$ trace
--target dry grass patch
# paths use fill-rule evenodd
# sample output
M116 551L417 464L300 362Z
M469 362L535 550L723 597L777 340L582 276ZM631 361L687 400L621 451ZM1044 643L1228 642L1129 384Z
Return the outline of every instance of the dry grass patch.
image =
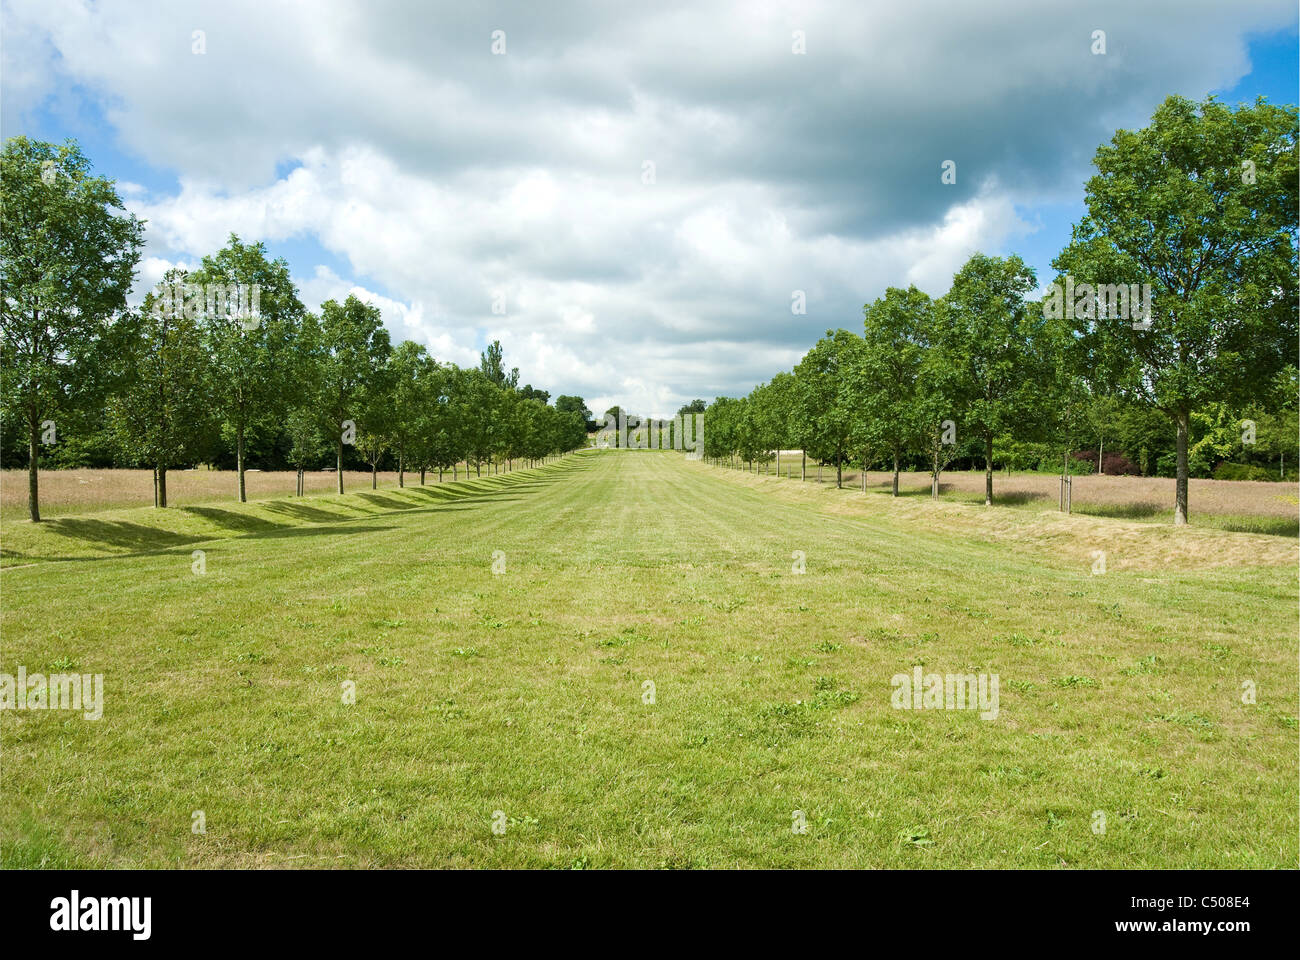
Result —
M736 483L764 489L789 502L816 504L836 516L860 516L992 543L1009 543L1091 568L1096 550L1106 552L1106 570L1200 569L1236 566L1267 566L1295 564L1300 557L1295 540L1279 536L1229 531L1192 525L1185 527L1058 512L1052 500L1052 509L1022 510L995 503L993 507L914 495L894 497L876 495L868 473L869 493L864 497L859 486L809 482L723 469L697 462L695 468L713 471ZM1218 498L1210 501L1222 509L1229 505L1279 513L1273 505L1278 488L1291 489L1292 485L1221 481L1192 481L1213 486ZM1103 478L1075 478L1075 503L1077 507L1083 479L1093 479L1110 503L1119 503L1124 489L1143 493L1159 483L1173 483L1159 478ZM957 486L970 487L983 496L983 474L944 474ZM1046 483L1056 484L1055 478L1022 476L1021 491L1042 491ZM995 496L1010 496L1017 491L1000 485L995 479ZM1194 485L1192 495L1193 509L1202 505ZM1223 491L1224 486L1244 488L1235 494ZM880 475L887 488L890 475ZM906 475L910 483L921 474Z

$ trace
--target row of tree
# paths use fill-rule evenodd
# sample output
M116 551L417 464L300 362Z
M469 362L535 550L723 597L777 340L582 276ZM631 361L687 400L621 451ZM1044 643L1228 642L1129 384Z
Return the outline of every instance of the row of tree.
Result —
M457 471L457 465L534 462L584 445L590 413L580 397L558 397L552 407L548 392L518 385L518 369L505 372L499 343L493 342L474 369L437 361L413 341L392 345L378 308L352 296L322 304L318 314L304 309L284 259L269 260L263 244L246 244L236 236L192 272L173 268L137 311L126 306L142 244L142 224L124 211L111 181L89 175L89 164L74 142L58 147L17 137L7 142L0 163L3 228L0 248L0 414L8 435L19 425L26 441L31 520L40 520L38 473L42 451L69 448L64 466L107 448L115 465L153 468L156 506L167 506L167 471L215 459L224 450L234 458L238 499L243 501L251 451L274 450L297 469L300 495L305 471L331 453L341 494L345 461L368 464L374 487L381 463L392 460L404 485L406 471Z
M1097 173L1086 183L1086 214L1055 261L1056 288L1040 301L1032 298L1038 279L1019 257L974 256L958 271L947 294L936 300L915 287L891 288L864 309L864 331L829 330L792 371L778 374L743 398L719 398L707 409L705 456L761 462L783 448L797 448L837 469L837 484L849 462L892 466L896 496L901 465L924 461L936 496L941 472L958 458L976 456L985 467L985 504L992 504L994 463L1054 460L1068 472L1070 453L1095 440L1097 467L1105 469L1105 436L1121 423L1141 423L1139 459L1160 467L1159 451L1171 433L1176 523L1187 523L1193 420L1200 418L1202 458L1254 447L1263 440L1278 457L1295 456L1297 377L1297 108L1258 103L1232 110L1211 98L1199 104L1171 96L1157 111L1150 126L1135 132L1122 130L1094 156Z

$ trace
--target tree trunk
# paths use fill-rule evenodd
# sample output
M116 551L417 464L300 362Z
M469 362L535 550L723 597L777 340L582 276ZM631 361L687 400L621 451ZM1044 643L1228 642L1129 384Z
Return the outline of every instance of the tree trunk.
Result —
M1175 525L1184 525L1188 523L1188 453L1189 411L1178 411L1176 415L1177 437Z
M986 466L986 495L985 506L992 506L993 484L992 457L993 447L993 442L991 437L986 438L985 452Z
M300 465L297 471L297 495L300 497L304 495L304 467Z
M336 446L337 454L337 493L342 495L344 491L343 472L343 445L341 437L337 442Z
M900 468L898 455L895 453L893 459L893 469L892 496L899 497L899 484Z
M426 479L426 473L427 467L423 464L420 469L420 484L421 486L425 485Z
M242 421L237 427L236 445L237 461L238 493L238 501L242 503L246 501L245 464L245 440L244 425Z
M1099 475L1104 475L1104 436L1099 441L1098 472Z
M29 406L28 416L29 426L29 467L28 471L29 489L29 517L32 522L40 522L39 505L38 471L39 451L39 425L36 418L38 416L34 403Z
M377 490L377 461L372 463L372 490Z
M476 473L476 477L481 477L481 461L476 458L475 463Z
M398 455L399 467L399 488L404 488L404 455L400 451Z
M837 460L837 479L836 483L837 489L842 489L843 463L843 458L839 457Z
M780 475L780 452L779 448L776 452L776 473L779 478Z
M157 498L159 507L166 508L167 504L166 473L168 469L160 464L157 469L158 485L158 491Z
M801 481L806 481L806 451L801 451Z

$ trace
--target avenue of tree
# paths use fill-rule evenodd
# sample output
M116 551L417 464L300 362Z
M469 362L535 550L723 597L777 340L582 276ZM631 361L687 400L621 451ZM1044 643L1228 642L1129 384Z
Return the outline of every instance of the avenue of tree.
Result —
M789 448L837 469L837 484L847 463L892 469L894 495L903 465L924 465L937 492L940 473L956 460L984 467L986 504L992 504L994 466L1075 471L1081 458L1098 469L1175 476L1175 524L1188 520L1188 477L1215 469L1227 479L1284 477L1295 464L1297 424L1297 108L1258 103L1233 110L1211 98L1200 104L1170 96L1142 131L1120 130L1093 158L1097 173L1085 184L1086 213L1053 263L1057 293L1034 301L1037 278L1018 256L975 255L958 271L947 294L935 299L913 286L890 289L864 309L862 333L832 329L794 366L740 398L720 397L707 408L704 435L706 457L761 465ZM1149 284L1149 314L1126 309L1113 291L1139 289ZM1062 303L1061 289L1076 294Z

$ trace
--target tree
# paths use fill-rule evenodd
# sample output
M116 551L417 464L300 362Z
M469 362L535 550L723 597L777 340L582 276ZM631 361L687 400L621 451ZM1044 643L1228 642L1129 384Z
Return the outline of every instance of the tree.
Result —
M932 347L924 352L919 369L916 393L917 416L921 429L921 448L930 466L932 498L938 499L941 475L958 452L957 431L962 418L962 395L958 387L960 373L947 353ZM934 303L933 321L934 337L943 323L948 304L941 299Z
M865 444L877 446L891 456L893 469L892 496L899 496L900 457L922 436L921 407L917 400L918 379L934 320L934 307L932 299L913 285L905 290L890 286L882 297L864 307L864 350L848 375L856 383L858 420L866 434Z
M473 459L477 476L481 476L481 463L490 458L495 448L494 424L502 389L487 376L481 368L466 371L461 383L462 391L457 403L456 413L464 430L464 446L468 473L468 461Z
M264 243L245 244L232 232L225 248L203 259L199 269L190 274L185 289L185 311L203 317L214 368L214 394L224 435L236 450L237 500L246 502L246 450L250 438L277 430L289 408L291 396L299 387L291 376L296 339L305 313L284 258L268 261Z
M705 414L708 426L704 436L704 455L715 460L730 459L738 447L736 436L739 419L744 409L741 401L731 397L718 397L707 409Z
M422 418L427 417L429 400L426 391L430 384L429 374L436 363L429 356L424 346L405 339L394 349L390 361L392 381L390 434L393 448L398 460L399 487L404 487L404 475L408 456L420 433Z
M285 428L291 444L288 456L290 461L296 468L296 495L302 497L305 493L304 475L307 464L315 460L326 449L320 432L319 419L313 410L305 406L297 406L290 411L286 419Z
M763 385L756 413L768 449L775 449L776 471L780 474L780 451L794 444L797 433L798 396L796 379L792 373L783 371L776 374L767 384ZM690 410L684 417L701 411ZM703 401L695 401L690 407Z
M116 359L122 365L117 378L120 387L106 409L111 432L124 460L148 465L154 469L155 507L167 507L167 470L194 460L209 448L213 427L210 361L198 319L162 307L153 294L148 294L140 314L127 318L121 348ZM184 272L175 268L166 274L170 282L184 282Z
M827 332L793 370L799 389L799 406L805 446L820 462L834 461L837 469L836 487L842 487L843 465L851 446L854 415L850 397L840 388L846 369L860 357L863 344L862 339L849 331L841 329Z
M940 365L953 373L952 384L964 413L965 428L982 443L986 469L985 504L992 505L993 483L993 443L997 436L1027 424L1034 412L1045 407L1043 378L1047 371L1043 312L1028 309L1024 297L1036 287L1035 273L1017 256L998 258L976 253L959 271L948 294L944 298L945 308L937 314L931 349Z
M357 451L371 467L372 473L372 490L377 489L377 468L384 455L389 450L390 440L382 425L358 426L355 443Z
M613 433L615 448L619 447L622 442L621 436L622 432L621 421L623 414L620 406L616 405L607 409L603 415L602 433Z
M378 308L349 295L341 306L334 299L322 304L320 325L322 350L319 407L324 421L323 428L334 439L337 467L337 492L343 494L343 446L355 436L368 390L386 366L392 347Z
M480 356L480 369L486 378L494 385L500 387L516 388L518 383L519 371L517 367L512 369L508 376L505 372L503 364L503 352L499 341L494 340Z
M593 422L593 414L587 406L582 397L563 395L557 397L554 404L554 409L561 413L578 413L584 422L585 431L594 431L598 425Z
M1052 265L1075 282L1076 303L1061 303L1081 339L1123 394L1159 409L1173 421L1176 433L1175 524L1188 522L1188 448L1191 414L1212 401L1249 403L1287 362L1294 360L1297 331L1297 108L1272 106L1262 100L1233 110L1211 97L1200 104L1172 95L1157 109L1149 126L1137 131L1120 130L1093 157L1097 172L1086 184L1087 215L1074 228L1072 241ZM1099 287L1115 289L1149 283L1149 318L1133 318L1098 302Z
M85 374L82 367L110 321L124 310L142 245L142 224L133 215L117 213L123 207L112 180L89 176L91 164L73 140L60 147L19 136L8 140L0 157L0 404L27 426L29 513L32 522L40 522L38 473L43 422L56 417L71 383Z
M455 476L458 463L466 457L467 436L464 422L460 419L457 398L464 392L465 372L451 364L438 367L429 373L430 387L427 394L428 401L426 426L429 464L438 469L440 483L444 469L451 467Z
M535 399L546 405L549 401L550 395L549 391L534 388L531 384L527 384L522 388L518 392L523 399Z
M377 489L378 466L387 452L395 447L399 433L405 434L398 425L397 393L399 369L395 361L396 351L389 350L383 361L377 363L361 387L357 397L356 450L371 467L372 479L372 490ZM408 351L408 361L414 361Z
M290 443L288 459L297 468L296 495L305 496L304 473L308 462L315 462L325 449L324 436L319 412L320 402L319 392L324 360L324 349L321 331L316 318L310 314L304 314L292 356L292 380L298 385L294 401L290 405L285 424Z
M1098 443L1097 473L1105 474L1104 455L1106 438L1112 435L1115 420L1119 411L1118 400L1113 396L1098 394L1092 396L1085 409L1084 416L1091 435Z

